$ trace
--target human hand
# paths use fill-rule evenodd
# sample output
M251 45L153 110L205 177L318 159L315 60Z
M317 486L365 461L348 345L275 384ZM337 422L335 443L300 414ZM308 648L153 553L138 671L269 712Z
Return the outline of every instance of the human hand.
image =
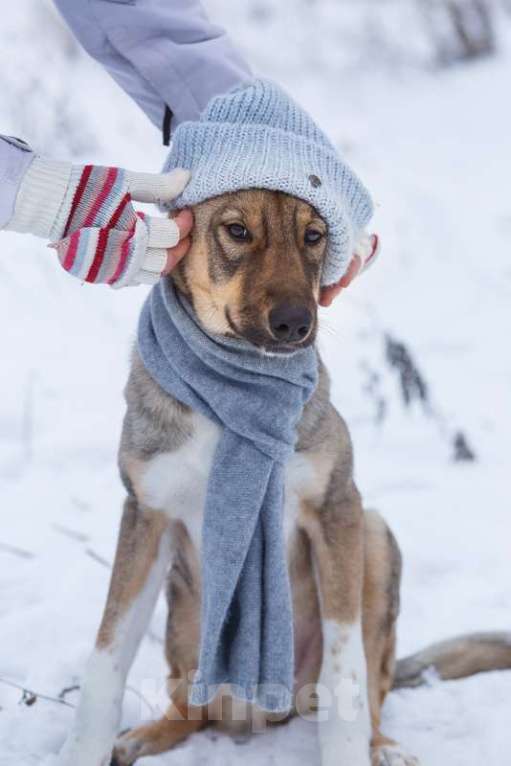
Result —
M329 307L337 296L360 274L366 270L373 264L380 252L380 241L378 235L374 234L361 237L356 247L351 261L346 272L338 282L321 288L319 300L319 305L323 307Z
M142 202L168 202L180 195L191 177L187 170L178 169L166 174L133 173L122 169L94 166L77 167L36 157L27 172L18 195L14 217L9 226L12 230L29 232L54 240L52 244L64 269L81 280L92 283L104 283L116 287L143 283L154 284L163 273L169 273L187 251L190 243L188 236L193 225L192 211L183 210L175 218L151 217L135 211L131 200Z

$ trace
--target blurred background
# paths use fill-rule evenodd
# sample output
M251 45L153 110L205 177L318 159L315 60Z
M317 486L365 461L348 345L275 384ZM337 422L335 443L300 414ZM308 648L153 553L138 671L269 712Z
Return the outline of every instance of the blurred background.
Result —
M511 248L511 2L505 0L280 0L206 0L209 15L225 27L258 73L277 79L313 114L369 186L377 205L374 227L384 247L378 263L321 316L320 347L331 371L334 401L349 424L355 445L357 481L367 505L383 511L400 540L405 562L399 654L411 652L431 641L472 630L509 629L511 538L509 473L511 354L510 350ZM35 765L61 744L73 711L43 699L77 684L93 639L106 589L123 494L116 470L116 451L124 407L122 395L138 312L146 294L145 287L117 291L83 286L67 276L41 241L2 232L0 242L0 765ZM48 0L18 0L3 7L0 31L0 131L21 137L53 157L157 171L166 155L159 134L130 100L75 43ZM498 673L455 683L431 682L426 688L391 694L385 709L386 729L428 766L498 764L510 751L511 673ZM289 727L257 737L242 748L230 740L201 735L176 752L148 762L156 764L237 763L319 764L313 725L295 720ZM164 705L162 645L165 608L160 604L129 681L123 724L130 726ZM65 697L75 705L76 690Z

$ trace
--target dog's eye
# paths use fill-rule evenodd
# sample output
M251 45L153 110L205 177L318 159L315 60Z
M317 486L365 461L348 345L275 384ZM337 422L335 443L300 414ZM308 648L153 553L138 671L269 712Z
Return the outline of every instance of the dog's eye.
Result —
M247 228L241 224L235 223L226 226L227 230L229 234L233 239L237 241L241 241L245 242L250 240L250 234Z
M314 245L318 243L324 236L322 232L316 229L311 229L306 230L304 237L305 244L310 245Z

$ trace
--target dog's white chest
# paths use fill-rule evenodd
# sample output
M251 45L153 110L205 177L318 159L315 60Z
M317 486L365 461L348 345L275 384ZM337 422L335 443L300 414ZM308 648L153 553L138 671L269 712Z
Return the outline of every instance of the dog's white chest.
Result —
M206 495L207 483L215 451L220 435L220 427L200 414L195 413L191 416L193 420L193 435L180 447L170 452L160 453L147 462L140 481L140 489L144 504L153 509L165 512L171 519L183 521L194 543L199 547L203 510Z
M200 414L194 412L193 416L194 435L187 440L183 446L171 452L160 453L146 463L140 479L139 488L142 501L147 507L167 513L170 518L183 521L196 545L200 546L200 533L208 479L215 451L221 432L218 426ZM294 455L288 464L286 472L286 493L285 524L286 532L290 531L294 525L298 508L298 494L311 478L311 467L303 456ZM247 466L247 482L250 481L250 466Z

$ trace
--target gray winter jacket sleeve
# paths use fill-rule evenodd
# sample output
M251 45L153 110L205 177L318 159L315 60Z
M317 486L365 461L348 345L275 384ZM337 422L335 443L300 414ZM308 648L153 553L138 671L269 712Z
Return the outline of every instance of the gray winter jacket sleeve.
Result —
M120 86L129 94L167 138L171 128L183 121L197 118L211 97L251 78L251 72L222 29L209 21L198 0L54 0L57 7L84 48L103 65ZM0 135L0 230L10 221L21 180L33 157L28 148L21 142Z
M22 179L33 158L33 154L27 145L14 138L0 136L0 230L6 225L12 217L18 190Z
M249 68L221 28L211 23L205 13L199 0L55 0L56 5L84 48L107 69L112 76L139 105L158 128L168 130L170 119L173 128L183 120L196 119L210 98L251 77Z

